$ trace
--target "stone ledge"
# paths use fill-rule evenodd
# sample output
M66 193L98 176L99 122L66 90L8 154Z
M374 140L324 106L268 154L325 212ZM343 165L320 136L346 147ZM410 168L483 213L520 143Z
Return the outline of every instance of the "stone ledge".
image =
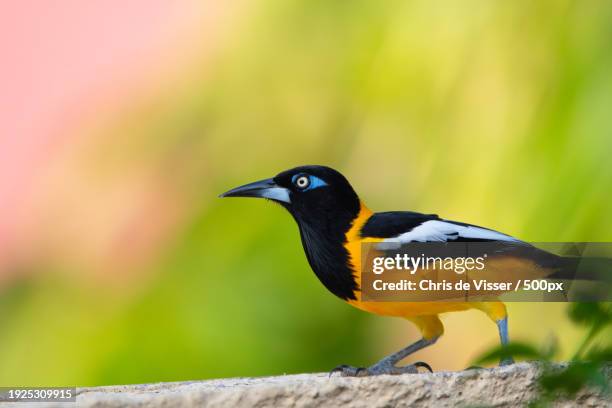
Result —
M81 388L77 389L77 406L97 408L132 407L149 408L183 406L188 407L304 407L327 406L360 407L391 406L424 407L488 406L493 407L524 406L536 396L538 367L532 363L520 363L505 367L454 372L444 372L358 378L329 377L325 374L306 374L253 378L237 378L201 381ZM599 407L612 405L608 398L586 389L572 401L562 401L556 406L572 406ZM74 407L74 403L41 404L36 407ZM20 402L15 407L24 407Z

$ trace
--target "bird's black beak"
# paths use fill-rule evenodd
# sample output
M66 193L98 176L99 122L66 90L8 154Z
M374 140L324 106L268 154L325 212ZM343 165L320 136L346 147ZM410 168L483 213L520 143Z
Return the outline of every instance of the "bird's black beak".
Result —
M247 184L230 190L220 195L219 198L228 197L248 197L265 198L280 202L291 203L289 190L276 184L272 178L263 180Z

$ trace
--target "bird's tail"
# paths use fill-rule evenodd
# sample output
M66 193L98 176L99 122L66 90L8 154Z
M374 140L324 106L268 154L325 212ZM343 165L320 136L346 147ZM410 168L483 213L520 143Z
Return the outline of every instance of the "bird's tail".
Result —
M612 283L612 259L600 257L581 257L566 256L558 258L559 262L554 273L547 277L553 279L592 281L598 281L608 283Z
M570 282L567 289L574 293L573 300L590 302L595 301L610 301L612 298L612 259L608 258L594 257L578 257L566 256L560 258L560 265L548 278L554 280L565 280Z

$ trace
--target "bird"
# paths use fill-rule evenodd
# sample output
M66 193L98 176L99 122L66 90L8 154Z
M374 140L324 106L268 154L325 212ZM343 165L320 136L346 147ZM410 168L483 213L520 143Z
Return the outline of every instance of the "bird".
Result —
M219 197L244 197L263 198L278 203L288 211L297 223L303 248L309 265L322 284L334 295L358 309L379 315L404 318L416 325L421 335L421 339L367 367L360 367L343 364L333 369L332 373L338 372L343 376L369 376L387 374L417 373L419 368L432 369L427 363L421 362L400 366L399 362L410 355L435 343L445 333L440 314L474 309L482 311L496 324L501 346L509 344L508 315L506 307L502 301L412 302L368 302L361 299L361 285L359 272L361 267L361 248L363 243L398 240L403 243L416 242L504 242L529 245L509 235L479 226L444 219L434 214L426 214L409 211L373 212L362 201L345 176L330 167L318 165L298 166L282 172L274 177L246 184L223 193ZM509 263L509 267L533 266L533 259L519 259ZM506 365L514 363L511 357L504 357L499 365Z

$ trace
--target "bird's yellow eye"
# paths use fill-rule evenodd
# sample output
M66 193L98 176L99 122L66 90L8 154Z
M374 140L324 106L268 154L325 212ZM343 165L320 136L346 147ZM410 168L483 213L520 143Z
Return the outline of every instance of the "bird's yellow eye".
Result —
M310 184L310 179L308 176L304 175L301 175L303 176L299 176L295 181L295 184L298 188L303 189L307 188Z

